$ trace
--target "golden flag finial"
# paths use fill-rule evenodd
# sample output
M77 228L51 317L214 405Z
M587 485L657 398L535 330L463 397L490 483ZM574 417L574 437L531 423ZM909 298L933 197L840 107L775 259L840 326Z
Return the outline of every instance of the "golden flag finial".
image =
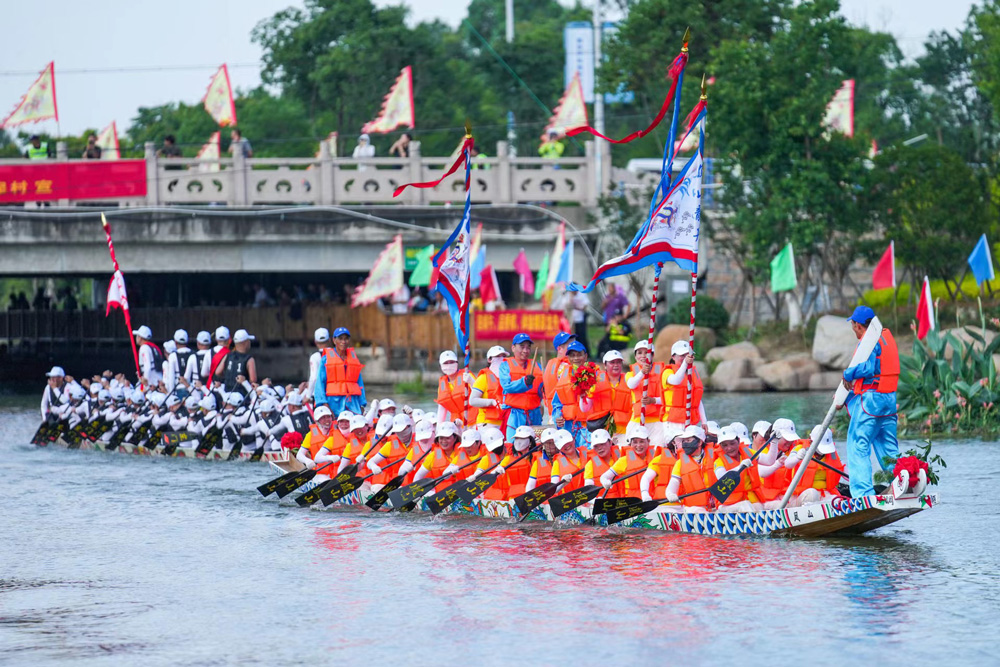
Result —
M701 92L700 101L706 101L707 99L706 75L704 72L701 83Z
M470 138L472 137L471 130L471 124L469 119L467 118L465 122L465 138Z
M688 52L688 46L690 39L690 27L687 27L683 36L682 41L683 43L682 48L682 52Z
M108 228L108 223L105 216L104 212L102 212L101 215L101 219L102 225L104 228Z

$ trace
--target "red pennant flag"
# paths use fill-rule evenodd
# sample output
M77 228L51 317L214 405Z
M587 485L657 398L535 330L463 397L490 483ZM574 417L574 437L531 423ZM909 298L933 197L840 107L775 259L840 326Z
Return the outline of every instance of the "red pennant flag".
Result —
M890 244L883 254L873 271L872 282L872 286L873 290L888 289L894 289L896 286L896 280L894 262L894 240Z
M492 265L486 265L480 274L481 279L480 288L480 295L484 304L493 301L500 301L501 299L497 277Z
M925 275L917 308L917 338L922 341L930 331L936 329L934 310L929 281Z
M519 285L522 292L533 296L535 291L535 281L524 249L522 248L513 262L513 266L516 272L519 276Z

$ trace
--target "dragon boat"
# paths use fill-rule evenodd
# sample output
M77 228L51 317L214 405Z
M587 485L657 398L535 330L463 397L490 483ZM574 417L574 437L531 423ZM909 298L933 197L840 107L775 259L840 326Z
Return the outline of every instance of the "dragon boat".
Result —
M939 501L936 492L896 498L891 493L851 499L841 499L792 508L754 512L724 513L720 512L678 513L663 507L616 524L623 528L648 529L679 533L718 536L737 536L814 537L859 535L896 522L923 510L932 508ZM515 521L523 519L511 500L505 501L477 499L469 503L455 502L441 514L475 516L492 519ZM603 514L593 517L590 502L555 519L545 503L533 510L524 520L549 522L561 526L588 524L607 527L607 517ZM348 508L372 513L364 503L376 492L366 482L363 486L326 507L319 503L312 505L312 509L320 511L340 511ZM277 472L286 473L299 468L297 461L272 461L271 466ZM426 501L422 499L414 510L430 514ZM317 486L311 481L298 489L295 494L304 493Z
M209 461L223 461L264 462L288 466L293 459L289 458L288 450L283 450L279 452L265 452L256 458L252 450L242 450L235 456L231 456L231 450L211 449L203 456L197 454L192 447L175 447L168 455L163 444L153 447L147 447L124 442L113 448L109 448L106 442L83 440L78 444L74 444L59 436L55 440L44 442L37 446L54 446L66 449L77 449L83 451L105 451L118 454L148 456L166 456L174 458L184 458Z

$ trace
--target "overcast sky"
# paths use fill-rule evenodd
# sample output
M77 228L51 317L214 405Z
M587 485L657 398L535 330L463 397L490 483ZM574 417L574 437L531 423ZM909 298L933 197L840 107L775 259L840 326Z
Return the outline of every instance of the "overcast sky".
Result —
M102 128L115 119L122 134L138 108L182 100L192 103L199 101L218 64L229 62L232 85L246 90L259 84L260 49L250 41L250 32L257 22L288 6L302 4L301 0L171 0L166 3L102 0L35 0L31 2L5 3L3 15L8 29L0 45L0 119L7 115L44 65L54 59L61 131L76 134L87 128ZM963 23L974 0L841 0L843 13L850 21L894 33L908 56L919 55L923 41L931 30L953 30ZM455 26L464 17L468 0L407 0L414 20L439 18ZM55 132L54 122L25 127ZM380 5L396 3L375 0Z

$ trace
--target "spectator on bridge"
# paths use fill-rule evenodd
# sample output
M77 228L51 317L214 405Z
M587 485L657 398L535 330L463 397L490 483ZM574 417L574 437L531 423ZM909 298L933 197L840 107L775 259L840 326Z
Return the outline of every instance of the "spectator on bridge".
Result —
M43 287L39 287L32 302L32 309L37 311L50 309L50 298L47 296Z
M157 152L158 157L170 160L183 157L181 149L176 144L175 135L169 134L164 137L162 146ZM184 168L180 165L168 165L164 167L167 170L180 170Z
M47 159L51 156L49 152L49 147L48 142L43 142L38 135L32 135L29 140L29 145L24 153L24 157L32 160Z
M328 303L332 302L333 298L332 294L326 284L322 284L319 289L318 300L322 303ZM351 301L348 299L348 305Z
M10 311L15 311L19 309L16 294L12 293L9 296L9 304L7 310Z
M26 311L30 309L30 305L27 299L25 292L21 291L18 295L17 304L19 310L24 310Z
M101 159L102 155L102 151L101 147L97 145L97 138L96 134L92 133L88 136L86 147L82 154L82 159Z
M389 150L390 157L409 158L410 154L410 144L412 140L412 135L408 132L403 132L401 136L393 143Z
M555 160L561 158L565 150L565 144L559 140L559 133L554 129L550 129L540 145L538 149L538 153L542 158Z
M361 134L351 156L355 159L371 158L375 156L375 147L371 144L369 134ZM358 166L358 171L365 171L369 166L361 162Z
M230 152L234 157L239 151L245 159L253 157L253 151L249 140L243 137L241 131L237 128L234 127L231 132L231 137Z
M629 313L629 305L628 298L623 289L613 283L609 282L607 288L607 292L602 302L601 307L605 326L609 324L617 311L621 311L627 319Z
M256 308L265 307L270 305L271 301L269 294L263 286L259 284L254 284L253 289L254 294L253 307Z

